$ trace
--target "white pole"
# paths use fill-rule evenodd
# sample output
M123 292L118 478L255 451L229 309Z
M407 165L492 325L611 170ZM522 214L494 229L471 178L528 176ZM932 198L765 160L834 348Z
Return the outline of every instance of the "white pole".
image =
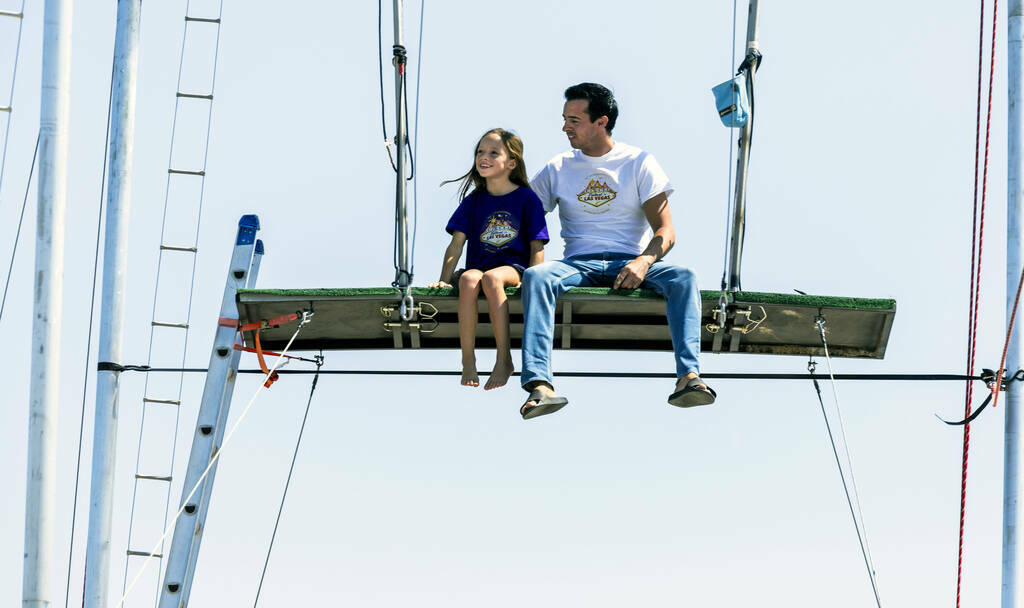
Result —
M1022 269L1021 213L1022 195L1022 137L1021 88L1024 81L1022 70L1022 42L1024 38L1024 7L1021 0L1009 0L1008 21L1008 142L1006 316L1008 322L1014 307L1016 292ZM1022 423L1020 385L1010 382L1006 396L1004 442L1004 482L1001 604L1003 608L1016 608L1024 606L1021 582L1021 569L1024 556L1024 535L1019 531L1022 485L1022 455L1020 440ZM1018 322L1010 339L1005 368L1011 374L1020 368L1023 359Z
M66 204L67 140L70 94L70 79L72 0L46 0L44 12L41 107L40 112L38 201L34 283L34 306L31 359L24 559L23 572L23 608L45 608L50 605L53 532L53 517L56 501L56 438L59 390L59 341L61 333Z
M111 119L107 184L103 282L98 357L102 367L97 373L95 418L85 579L85 607L102 608L107 605L108 595L118 410L119 370L111 364L122 364L127 237L130 202L138 57L138 46L141 0L118 0L111 105Z

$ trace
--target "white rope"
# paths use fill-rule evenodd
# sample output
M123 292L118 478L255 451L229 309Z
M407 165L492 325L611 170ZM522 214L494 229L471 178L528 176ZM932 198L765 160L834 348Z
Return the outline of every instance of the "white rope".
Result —
M257 389L235 423L225 436L221 444L193 488L183 500L181 506L163 533L147 556L135 577L127 587L117 604L117 608L121 608L130 593L143 574L148 564L170 534L174 529L177 522L192 498L202 485L207 476L224 452L233 435L263 390L267 386L265 381ZM308 321L308 315L300 323L298 327L277 359L265 376L266 380L270 379L281 363L301 330Z
M856 512L854 522L858 535L858 541L861 546L876 602L879 608L882 606L877 584L875 568L868 543L866 525L859 498L859 492L855 479L851 453L845 430L845 423L842 414L838 390L828 349L824 326L826 320L820 314L815 321L819 331L829 372L829 376L836 405L836 409L847 467L853 492L850 508L852 514L855 506ZM822 402L822 412L825 419L826 426L829 427L827 417ZM840 465L840 474L845 488L846 482ZM837 465L839 464L838 453L836 453ZM833 440L833 449L835 453L835 444ZM851 498L847 491L847 499ZM831 428L829 434L831 441Z

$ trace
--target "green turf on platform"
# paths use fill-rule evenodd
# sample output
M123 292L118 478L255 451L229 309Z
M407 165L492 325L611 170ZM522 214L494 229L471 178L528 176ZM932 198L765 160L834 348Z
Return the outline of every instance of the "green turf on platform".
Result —
M895 310L895 300L882 298L863 298L757 292L741 292L734 293L735 302L800 306L882 310ZM375 288L323 288L301 289L240 289L239 294L246 294L316 299L351 296L377 296L398 295L399 291L395 288L379 287ZM627 290L615 290L608 288L574 288L571 293L578 294L601 295L614 295L628 298L647 299L656 299L661 297L652 290L647 289ZM453 288L426 288L414 287L411 293L416 296L455 297L458 291ZM720 291L701 291L701 298L706 301L719 299ZM508 288L506 294L518 297L520 289L516 288Z

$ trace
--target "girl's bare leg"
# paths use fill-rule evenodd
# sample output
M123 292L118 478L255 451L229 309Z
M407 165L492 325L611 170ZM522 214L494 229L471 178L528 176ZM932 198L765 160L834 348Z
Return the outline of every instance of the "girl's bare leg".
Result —
M502 266L488 271L484 273L480 282L487 299L490 317L496 344L496 362L485 386L485 390L495 389L505 385L514 371L514 366L510 349L508 300L504 289L510 286L514 287L520 284L520 275L512 266Z
M461 385L475 387L479 386L479 378L477 372L475 354L475 338L478 315L478 301L483 273L475 269L469 269L462 274L459 280L459 288L458 311L460 343L462 354L462 364Z

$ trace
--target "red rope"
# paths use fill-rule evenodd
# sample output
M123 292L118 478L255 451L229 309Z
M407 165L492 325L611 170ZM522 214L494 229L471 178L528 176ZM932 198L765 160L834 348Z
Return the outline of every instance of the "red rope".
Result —
M1020 299L1022 288L1024 285L1024 270L1023 270L1019 281L1014 304L1004 344L1004 348L998 373L996 378L996 382L992 389L994 393L993 402L993 409L997 406L1003 376L1005 369L1005 363L1009 344Z
M973 376L976 350L976 341L982 253L989 153L996 32L997 28L998 0L994 0L991 44L984 156L981 183L981 195L980 214L978 200L981 114L985 18L984 0L981 0L981 13L979 31L979 47L974 182L974 203L972 219L971 267L969 296L967 373ZM962 461L956 600L956 607L960 608L963 565L963 550L965 531L967 474L970 437L969 423L964 425ZM967 382L965 398L965 419L971 415L972 383ZM998 398L998 380L995 388ZM1013 320L1011 316L1011 331Z

